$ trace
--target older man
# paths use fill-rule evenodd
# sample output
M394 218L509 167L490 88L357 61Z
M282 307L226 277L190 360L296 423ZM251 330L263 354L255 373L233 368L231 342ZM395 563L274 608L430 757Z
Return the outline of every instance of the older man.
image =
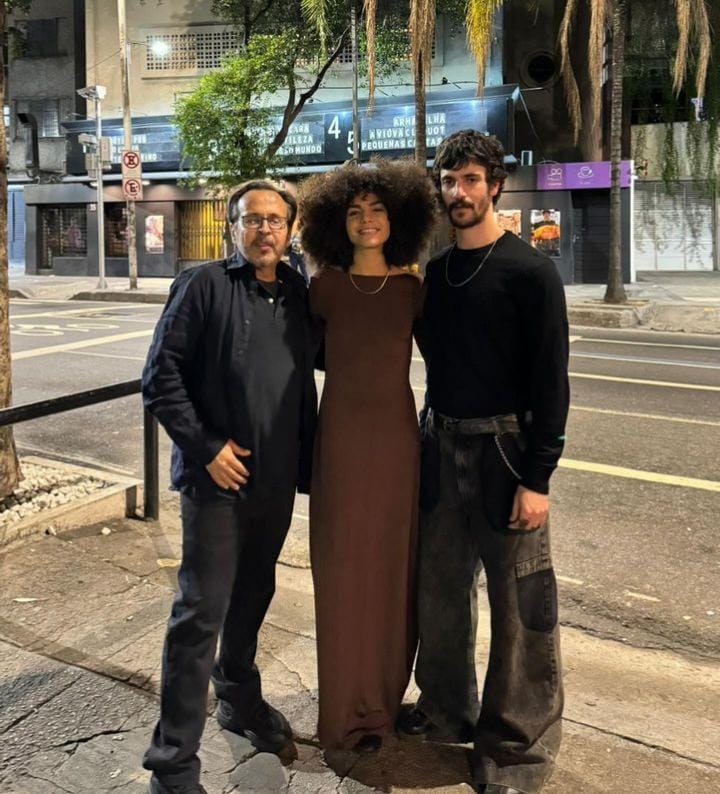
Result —
M205 720L208 684L211 676L219 702L216 717L223 728L245 735L260 751L279 752L292 734L286 718L263 699L259 673L254 663L258 632L275 589L275 564L290 524L295 490L307 491L316 411L312 332L303 277L279 260L285 252L297 209L293 196L271 182L253 181L240 186L228 200L228 217L237 251L232 257L185 271L176 279L154 336L143 375L143 393L146 406L157 417L172 439L172 486L181 492L183 556L163 653L161 714L143 764L152 771L150 794L202 794L198 750ZM220 653L215 662L217 635L221 634Z

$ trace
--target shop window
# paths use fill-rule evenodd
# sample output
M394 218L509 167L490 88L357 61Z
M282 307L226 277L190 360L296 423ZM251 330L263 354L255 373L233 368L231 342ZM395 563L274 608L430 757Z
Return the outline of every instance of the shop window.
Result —
M531 244L540 251L548 256L557 258L561 257L561 212L554 209L532 209L531 214Z
M203 261L221 259L224 255L225 213L225 202L220 200L185 201L179 205L180 247L179 258L184 260Z
M119 257L123 258L128 256L128 250L127 209L125 204L110 203L105 205L105 253L107 257Z
M52 269L55 257L82 257L87 255L87 218L85 206L80 207L42 207L40 214L40 227L41 233L39 266L44 269Z

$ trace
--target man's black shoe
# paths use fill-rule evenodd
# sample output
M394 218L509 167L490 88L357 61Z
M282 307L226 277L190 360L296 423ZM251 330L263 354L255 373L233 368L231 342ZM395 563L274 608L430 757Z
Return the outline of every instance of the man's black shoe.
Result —
M278 753L285 747L292 735L292 730L287 720L282 713L263 700L250 718L241 718L226 701L219 700L216 712L216 718L221 727L229 731L245 736L255 748L262 752Z
M437 727L427 715L420 709L416 706L403 706L398 716L396 723L396 727L399 733L409 736L423 736L437 729Z
M526 794L523 792L515 788L497 784L480 784L476 790L479 794Z
M163 784L154 774L151 778L148 789L148 794L207 794L206 789L198 783L192 784L173 784L175 785Z
M471 726L464 726L455 732L440 728L417 706L404 706L401 710L396 721L396 727L399 734L412 737L422 736L428 740L443 743L467 743L473 741L473 730Z

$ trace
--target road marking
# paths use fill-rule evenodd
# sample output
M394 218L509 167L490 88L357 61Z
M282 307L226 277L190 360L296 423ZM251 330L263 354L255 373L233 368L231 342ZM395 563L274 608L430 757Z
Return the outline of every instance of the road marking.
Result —
M70 355L102 357L106 358L128 360L146 362L146 357L122 355L99 353L101 352L77 351L68 351Z
M720 347L710 346L681 344L654 342L629 341L618 339L605 339L586 337L575 337L575 339L581 339L585 342L639 346L648 346L668 348L674 348L700 350L715 351L720 351Z
M578 341L583 340L583 337L579 335L570 335L569 338L569 342L572 343Z
M582 353L570 353L570 357L635 363L671 366L707 369L711 369L715 370L720 369L720 365L716 365L701 363L656 359L627 356L616 356L600 354Z
M309 521L309 517L306 515L301 514L293 512L292 514L292 518L298 519L304 521Z
M564 583L579 586L583 586L585 581L565 576L556 573L556 579Z
M603 409L586 406L571 405L570 408L572 410L589 412L610 415L624 416L628 417L691 424L720 427L720 421L704 420L700 420L670 416L621 411L609 409Z
M559 467L568 469L648 482L709 491L720 492L720 482L695 478L672 475L605 464L561 458L559 462Z
M84 340L18 352L11 355L12 361L37 357L52 354L64 352L133 339L151 336L154 332L153 328L144 330L131 332L93 339Z
M660 599L656 597L647 595L642 593L633 592L633 591L626 590L625 593L626 596L640 600L643 600L651 602L659 603Z
M88 313L100 313L112 310L117 310L116 307L104 306L99 307L88 307L72 309L61 311L45 311L36 313L24 314L18 314L12 313L10 320L23 320L32 318L47 317L55 317ZM139 307L145 304L138 304Z
M615 382L636 384L641 385L646 385L705 391L720 391L720 386L681 383L633 378L592 374L588 373L578 373L570 372L568 376L572 377Z

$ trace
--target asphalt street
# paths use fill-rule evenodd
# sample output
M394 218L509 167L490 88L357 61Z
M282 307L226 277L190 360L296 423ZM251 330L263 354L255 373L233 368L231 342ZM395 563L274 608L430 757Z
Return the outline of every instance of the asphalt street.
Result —
M573 327L571 349L572 401L565 456L552 484L552 521L554 554L560 589L563 622L634 644L671 648L695 655L720 658L720 375L720 341L717 337ZM152 305L17 301L10 302L15 405L139 377L160 307ZM140 475L142 456L142 412L139 397L132 397L17 426L15 432L20 451L94 464ZM411 383L418 403L424 391L424 366L416 353L411 370ZM161 482L166 487L169 447L164 436L161 447ZM302 524L308 511L305 499L297 500L297 520Z

